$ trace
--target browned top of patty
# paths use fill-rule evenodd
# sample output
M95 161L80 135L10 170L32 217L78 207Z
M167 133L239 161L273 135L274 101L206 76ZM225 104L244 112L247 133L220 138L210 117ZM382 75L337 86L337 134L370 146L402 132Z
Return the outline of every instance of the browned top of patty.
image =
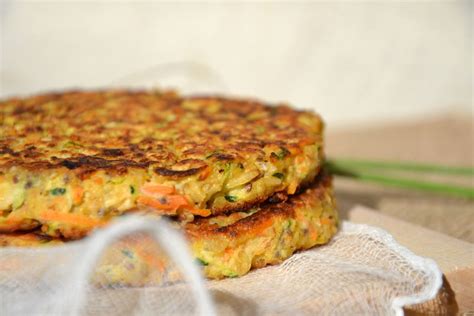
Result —
M53 93L24 98L13 98L0 102L0 169L15 166L36 170L61 167L87 171L101 169L122 172L130 168L151 168L158 175L175 178L185 177L199 173L216 161L237 161L249 159L268 159L268 149L271 149L270 157L278 158L290 152L301 150L302 146L322 143L322 122L318 115L308 112L295 110L284 105L270 106L254 100L232 99L217 97L181 97L171 92L151 91L72 91L61 93Z

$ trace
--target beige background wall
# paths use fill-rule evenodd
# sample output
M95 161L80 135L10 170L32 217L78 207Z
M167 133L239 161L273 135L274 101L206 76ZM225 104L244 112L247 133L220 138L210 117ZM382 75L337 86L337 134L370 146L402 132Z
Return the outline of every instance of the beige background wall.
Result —
M472 116L472 21L473 9L471 1L382 1L358 2L245 3L222 4L201 2L184 3L96 1L88 2L41 1L15 2L1 1L1 26L0 93L4 96L71 87L98 87L112 84L155 85L159 83L178 86L186 91L216 91L253 96L271 100L285 100L302 107L313 108L320 112L332 126L350 125L385 119L419 118L446 112L458 112Z

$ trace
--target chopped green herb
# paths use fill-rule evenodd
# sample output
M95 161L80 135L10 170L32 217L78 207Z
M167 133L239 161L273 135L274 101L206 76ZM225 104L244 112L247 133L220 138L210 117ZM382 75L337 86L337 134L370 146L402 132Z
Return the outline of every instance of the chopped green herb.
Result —
M136 191L134 186L130 185L130 193L132 194L136 193L134 192Z
M226 194L225 199L230 202L233 202L237 201L237 197L235 196L227 195Z
M66 191L66 189L64 188L56 187L58 188L53 188L50 192L51 194L55 196L64 195Z
M196 262L200 265L205 266L209 265L207 264L209 263L204 260L200 258L196 258Z
M272 175L272 176L277 178L282 179L284 178L284 174L282 173L277 172Z
M291 153L284 147L280 147L280 151L276 154L278 158L278 159L282 160Z
M121 252L126 256L133 259L134 255L133 254L130 250L126 249L122 249Z
M248 214L252 214L258 211L260 209L256 208L254 208L247 210L243 210L243 212Z

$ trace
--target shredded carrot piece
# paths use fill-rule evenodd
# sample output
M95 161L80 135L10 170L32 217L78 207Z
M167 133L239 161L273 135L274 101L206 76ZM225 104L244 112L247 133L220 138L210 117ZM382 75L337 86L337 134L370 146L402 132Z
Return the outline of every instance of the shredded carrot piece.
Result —
M154 194L167 195L174 194L176 189L172 186L168 186L157 184L145 184L141 189L142 193L149 195L156 195Z
M166 197L167 203L173 206L174 207L189 207L190 205L189 201L183 196L181 195L170 195Z
M328 225L332 224L332 220L327 218L321 218L321 224L326 225Z
M65 213L50 211L43 211L40 215L41 220L48 221L54 221L79 225L92 227L97 226L101 226L105 224L105 222L99 219L95 219L84 215L76 214Z
M176 192L174 187L159 185L147 185L141 190L144 195L138 196L137 202L151 207L167 215L177 215L177 210L181 208L189 210L193 215L208 216L211 214L210 210L195 208L191 202L184 196L179 194L172 194Z
M201 172L199 176L199 180L203 180L207 178L210 174L211 173L211 169L209 166L207 167L202 171Z
M295 162L299 164L300 163L304 162L305 158L304 156L298 156L295 158Z
M105 184L104 183L103 179L99 177L95 177L93 180L96 184L101 185Z
M258 224L258 225L255 229L255 233L258 235L262 234L264 231L272 225L272 221L270 220L268 220L263 222Z
M82 187L78 186L73 189L73 200L75 204L79 204L82 200L84 193L84 189Z
M0 232L11 232L21 228L24 223L22 218L11 215L6 218L1 218L0 221Z
M192 209L190 210L192 214L201 216L206 217L210 215L211 215L211 211L207 209Z
M306 219L303 212L296 210L295 214L297 221L302 223L307 221L306 220Z
M12 216L11 215L7 217L3 222L6 224L18 224L22 223L22 219L20 217Z
M165 270L165 266L163 262L155 256L147 253L143 253L139 251L137 251L137 254L146 261L149 265L158 269L160 273L163 273Z
M314 139L308 138L303 138L305 139L301 139L298 143L300 146L304 146L313 144L315 143Z
M177 208L171 207L170 205L161 203L160 201L154 198L147 196L139 196L137 200L138 203L148 206L157 210L161 213L168 215L176 215Z
M317 240L318 234L315 228L316 227L314 227L310 225L309 227L309 231L311 240Z
M165 270L165 265L163 261L158 258L158 255L154 255L139 246L135 249L138 256L144 260L149 266L157 268L160 273L163 273Z
M211 211L207 209L199 209L195 208L192 204L185 196L179 195L172 195L168 197L168 202L173 203L179 207L182 207L190 211L192 214L201 216L206 217L210 215L211 215Z

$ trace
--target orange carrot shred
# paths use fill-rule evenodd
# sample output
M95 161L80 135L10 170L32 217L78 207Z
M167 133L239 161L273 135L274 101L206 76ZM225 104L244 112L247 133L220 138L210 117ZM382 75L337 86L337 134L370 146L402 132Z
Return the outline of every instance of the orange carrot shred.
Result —
M189 210L193 215L208 216L211 214L210 210L203 209L199 209L195 208L193 204L184 196L179 194L171 194L175 192L174 187L171 187L159 185L148 185L141 189L144 194L138 197L137 202L151 207L159 211L168 215L177 215L177 210L181 208ZM152 196L156 194L161 196L161 198Z
M321 224L326 225L328 225L332 224L332 220L327 218L321 218Z
M204 180L209 176L211 172L211 168L210 167L206 167L200 174L199 176L199 180Z
M259 224L258 225L255 229L255 233L258 235L262 234L264 231L272 225L272 221L271 223L270 219Z
M176 213L177 207L172 206L168 204L164 204L162 203L158 200L154 198L147 196L139 196L137 200L138 202L139 203L144 205L149 206L159 211L168 215L176 215Z
M191 213L195 214L193 215L197 215L201 216L206 217L210 215L211 215L211 214L210 210L206 209L191 209Z
M175 193L175 188L172 186L168 186L157 184L145 184L141 189L142 193L149 195L159 194L162 195L169 195Z
M295 162L299 164L304 162L305 158L306 157L301 156L297 156L295 159Z
M318 234L316 228L312 226L309 226L309 231L311 240L317 240L318 236Z
M54 221L73 224L78 224L78 225L94 227L95 226L100 226L106 223L99 219L95 219L84 215L76 214L65 213L50 211L44 211L40 213L40 218L45 221Z
M180 207L182 206L189 207L190 205L189 201L183 196L181 195L170 195L166 197L167 203L173 206Z
M73 200L75 204L79 204L81 201L83 197L84 192L83 188L79 187L75 187L73 191Z
M92 180L98 185L102 185L104 184L104 180L102 178L98 177L97 177Z

